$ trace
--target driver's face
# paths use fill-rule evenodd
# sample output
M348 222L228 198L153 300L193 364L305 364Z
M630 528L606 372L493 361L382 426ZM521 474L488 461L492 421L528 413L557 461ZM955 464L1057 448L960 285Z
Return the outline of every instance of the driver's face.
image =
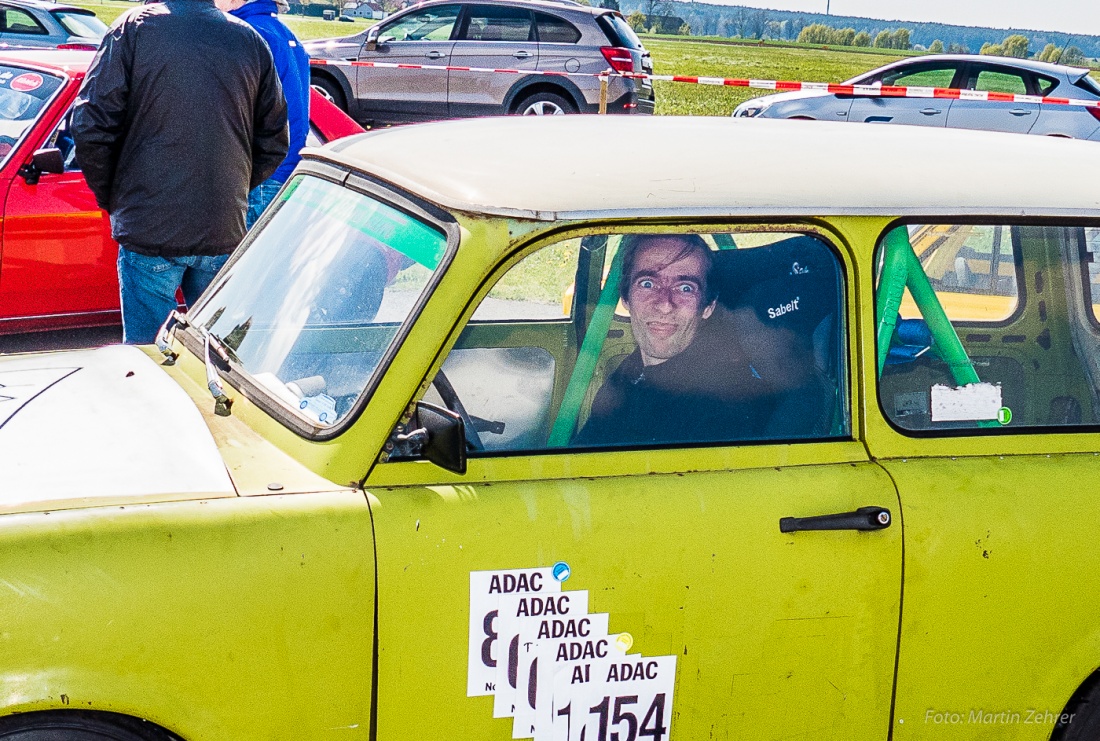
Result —
M694 340L700 321L710 317L715 307L714 301L704 305L706 290L706 265L704 257L695 250L685 253L685 244L674 236L648 238L637 249L629 286L627 306L635 340L638 344L644 365L648 366L662 363L684 351Z

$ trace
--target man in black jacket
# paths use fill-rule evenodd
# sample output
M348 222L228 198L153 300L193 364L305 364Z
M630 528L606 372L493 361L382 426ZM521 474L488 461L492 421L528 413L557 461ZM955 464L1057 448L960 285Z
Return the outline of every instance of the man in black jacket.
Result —
M74 110L73 125L78 161L100 207L110 213L113 237L120 243L118 263L125 342L144 343L153 341L158 328L176 304L177 287L189 305L200 295L244 235L248 192L270 176L288 154L287 106L269 48L250 26L219 11L211 0L171 0L136 7L119 18L105 39L89 71Z

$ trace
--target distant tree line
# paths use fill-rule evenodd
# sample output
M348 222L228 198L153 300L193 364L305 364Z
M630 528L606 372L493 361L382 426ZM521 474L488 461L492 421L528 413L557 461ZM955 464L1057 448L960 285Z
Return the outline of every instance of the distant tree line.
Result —
M857 31L853 28L838 29L824 24L817 23L803 27L797 38L797 42L811 44L848 46L906 50L910 49L910 29L900 28L893 31L883 30L873 38L867 31Z

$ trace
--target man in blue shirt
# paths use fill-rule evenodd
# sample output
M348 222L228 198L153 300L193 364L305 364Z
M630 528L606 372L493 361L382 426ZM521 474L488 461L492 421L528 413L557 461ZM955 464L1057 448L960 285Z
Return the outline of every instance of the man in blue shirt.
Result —
M309 127L309 85L310 81L309 58L298 39L278 18L278 7L275 0L216 0L217 7L250 25L267 43L271 51L286 99L290 141L288 155L273 175L250 192L246 225L249 229L258 219L300 160L300 151L305 145Z

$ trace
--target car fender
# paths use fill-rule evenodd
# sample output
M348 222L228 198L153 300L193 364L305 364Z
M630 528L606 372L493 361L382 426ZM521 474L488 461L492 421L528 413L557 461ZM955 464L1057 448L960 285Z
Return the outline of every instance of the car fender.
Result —
M352 91L352 87L343 68L335 66L324 66L310 64L310 75L311 81L316 77L321 77L335 82L341 89L347 102L349 110L353 111L358 108L359 102Z
M842 98L835 95L823 94L794 97L776 101L763 111L762 117L771 118L793 118L798 117L834 121L845 121L852 105L853 99L849 97Z
M538 91L558 89L564 91L580 111L585 111L589 106L583 94L578 86L566 77L529 76L516 82L505 96L503 103L503 109L509 112L526 96Z
M319 738L326 729L341 728L353 739L369 734L374 625L373 535L367 498L360 489L332 493L283 495L7 515L0 517L2 638L6 660L0 676L0 705L3 713L73 709L111 711L148 719L186 738Z

